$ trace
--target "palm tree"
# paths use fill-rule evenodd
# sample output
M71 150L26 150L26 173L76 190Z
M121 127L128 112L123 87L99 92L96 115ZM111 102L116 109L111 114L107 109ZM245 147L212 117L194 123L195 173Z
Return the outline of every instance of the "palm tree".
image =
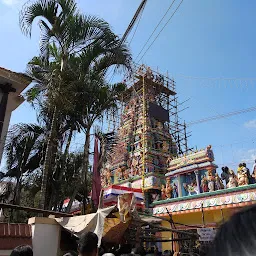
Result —
M32 173L38 169L43 161L43 153L45 145L45 138L46 130L42 127L35 124L17 124L12 127L8 133L5 146L5 154L7 166L6 167L7 171L4 176L5 177L14 178L16 181L14 192L14 196L13 200L14 204L20 204L20 195L23 181Z
M83 192L84 200L86 203L89 190L88 189L88 181L87 181L89 166L89 160L90 138L91 129L95 122L95 121L100 119L111 109L117 109L117 104L118 98L120 94L126 87L122 84L118 84L110 85L105 82L104 76L94 75L96 74L91 74L90 78L87 81L85 76L85 81L81 81L80 80L81 84L77 83L77 88L70 93L70 97L73 97L72 103L79 109L80 116L83 117L83 124L85 132L84 154L83 163L83 185L84 190Z
M31 36L31 32L33 23L36 18L40 18L39 23L41 34L40 48L41 52L41 60L46 67L49 62L50 45L55 45L58 51L59 56L58 61L60 62L50 74L46 72L48 79L46 79L45 87L50 89L49 96L53 102L53 113L51 121L51 127L47 143L47 147L43 169L43 174L41 192L41 207L45 208L47 184L50 168L53 161L51 158L53 154L54 142L56 140L58 116L60 109L56 103L56 99L61 99L61 95L68 90L64 88L69 86L66 82L66 74L71 72L72 68L69 64L72 59L82 56L83 62L81 63L89 68L83 70L83 74L88 75L92 63L95 71L106 73L108 67L115 64L120 65L126 64L130 62L130 55L128 51L112 31L106 22L93 16L85 16L79 13L75 0L38 0L31 4L30 1L22 10L20 14L20 24L22 32L27 35ZM74 75L77 69L73 69Z

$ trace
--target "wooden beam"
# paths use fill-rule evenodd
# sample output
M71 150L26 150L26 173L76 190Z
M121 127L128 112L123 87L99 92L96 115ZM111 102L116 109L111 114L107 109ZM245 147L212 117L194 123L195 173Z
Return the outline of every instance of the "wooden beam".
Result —
M73 214L69 214L65 213L52 211L48 210L46 210L35 208L21 206L17 205L2 203L0 203L0 209L2 208L6 208L18 210L23 210L28 212L43 213L50 215L55 215L57 217L73 217Z

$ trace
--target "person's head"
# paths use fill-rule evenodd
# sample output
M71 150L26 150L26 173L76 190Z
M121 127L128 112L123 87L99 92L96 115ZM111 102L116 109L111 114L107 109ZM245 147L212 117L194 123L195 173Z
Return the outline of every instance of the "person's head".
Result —
M239 167L243 167L243 164L241 163L240 162Z
M216 256L214 255L223 256L233 256L244 255L248 256L255 255L256 247L256 221L255 223L256 215L256 205L233 215L230 220L223 224L218 231L212 246L209 250L208 256Z
M246 163L241 164L244 166L242 167L246 167Z
M72 251L73 252L68 252L63 255L64 256L77 256L77 253L76 253Z
M95 233L91 232L87 232L89 233L83 233L78 243L78 251L80 256L96 256L98 252L98 237Z
M33 256L33 251L31 247L27 245L21 245L19 246L14 249L13 250L10 255L11 256Z
M227 174L229 171L229 169L226 165L224 169Z

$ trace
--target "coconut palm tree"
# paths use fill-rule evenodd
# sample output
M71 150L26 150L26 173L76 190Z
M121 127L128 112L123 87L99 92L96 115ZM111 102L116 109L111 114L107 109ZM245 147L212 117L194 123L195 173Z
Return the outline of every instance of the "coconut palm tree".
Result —
M66 80L66 75L71 69L69 63L75 58L83 56L83 65L89 67L93 64L94 70L101 72L104 70L105 74L108 67L115 64L120 65L126 64L130 62L130 55L128 51L112 31L106 22L93 16L85 16L79 13L75 0L37 0L24 6L20 14L20 24L22 32L31 37L32 26L36 18L39 18L39 24L41 32L40 51L41 49L41 60L46 67L49 62L50 45L54 44L58 50L59 57L58 60L60 65L55 66L55 68L50 74L46 72L48 76L45 85L47 88L51 88L49 97L53 100L53 113L43 169L43 174L41 192L41 207L45 209L47 183L52 160L54 144L56 140L58 116L60 109L56 103L56 99L61 99L64 92L67 85ZM89 69L83 69L83 75L88 74ZM74 75L77 69L73 69ZM34 88L36 93L38 88Z

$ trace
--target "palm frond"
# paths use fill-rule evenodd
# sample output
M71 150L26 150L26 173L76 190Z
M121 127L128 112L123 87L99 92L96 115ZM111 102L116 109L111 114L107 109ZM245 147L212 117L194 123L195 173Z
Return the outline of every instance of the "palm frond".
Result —
M20 13L20 21L19 21L22 32L26 35L31 36L32 27L34 20L38 17L40 17L45 18L53 27L57 13L56 5L56 1L54 0L38 0L33 3L27 2L23 7Z

